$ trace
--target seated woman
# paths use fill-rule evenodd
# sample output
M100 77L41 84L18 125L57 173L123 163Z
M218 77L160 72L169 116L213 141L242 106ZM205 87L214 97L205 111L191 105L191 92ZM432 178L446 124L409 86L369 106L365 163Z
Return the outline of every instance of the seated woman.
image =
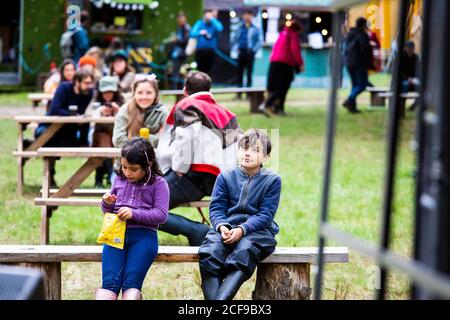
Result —
M119 50L113 55L113 60L110 67L110 75L119 77L119 87L123 93L128 93L132 91L132 85L135 79L135 73L131 66L129 66L128 61L128 54L123 50Z
M159 136L168 114L167 108L159 102L159 91L156 76L152 75L142 75L138 76L132 86L132 98L122 106L116 116L112 138L114 146L120 148L131 138L139 136L139 132L141 128L148 128L150 133L148 140L155 149L159 140Z

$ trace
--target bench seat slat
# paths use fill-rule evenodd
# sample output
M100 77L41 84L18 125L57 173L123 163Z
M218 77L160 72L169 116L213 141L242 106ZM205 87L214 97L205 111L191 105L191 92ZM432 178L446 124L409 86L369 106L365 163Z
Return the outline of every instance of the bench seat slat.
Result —
M73 147L68 148L62 147L42 147L37 150L37 155L43 157L61 156L62 157L104 157L109 158L116 157L120 156L121 152L121 148L107 148L99 147L93 148L89 147L71 148Z
M0 263L13 262L100 262L101 258L102 246L47 245L0 245ZM315 263L318 255L318 247L277 247L273 254L260 263ZM188 246L160 246L156 262L198 262L198 247ZM349 253L347 247L325 247L324 252L325 263L341 263L349 261Z
M101 199L93 199L71 198L35 198L35 205L48 206L101 206ZM195 201L182 204L178 205L178 207L195 207L208 208L210 201L208 200L202 200L200 201Z

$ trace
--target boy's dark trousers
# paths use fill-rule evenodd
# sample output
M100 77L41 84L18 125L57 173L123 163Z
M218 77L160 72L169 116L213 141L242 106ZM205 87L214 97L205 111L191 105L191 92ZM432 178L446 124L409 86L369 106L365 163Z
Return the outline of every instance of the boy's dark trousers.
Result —
M215 299L231 299L236 293L241 285L252 276L256 268L257 264L271 254L275 249L277 243L271 232L265 229L247 234L240 239L237 243L230 245L224 244L220 233L211 228L199 249L200 265L201 276L204 283L203 290L206 298Z

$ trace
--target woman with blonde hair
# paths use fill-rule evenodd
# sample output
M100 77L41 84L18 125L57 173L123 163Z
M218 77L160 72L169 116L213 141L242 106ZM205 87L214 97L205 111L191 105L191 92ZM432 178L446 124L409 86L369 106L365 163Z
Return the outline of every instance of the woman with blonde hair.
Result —
M164 124L168 114L167 108L159 102L159 93L158 84L155 74L149 75L137 75L135 81L132 86L132 95L131 100L126 103L120 108L115 120L113 135L113 143L115 147L122 147L127 141L133 137L139 136L140 128L149 128L150 135L148 139L153 147L156 148L159 138L159 134Z

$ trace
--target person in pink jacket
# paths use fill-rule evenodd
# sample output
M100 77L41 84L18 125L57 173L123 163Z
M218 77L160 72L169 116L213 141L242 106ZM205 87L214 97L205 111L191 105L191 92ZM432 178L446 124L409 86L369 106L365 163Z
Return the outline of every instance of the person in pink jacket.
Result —
M291 20L289 25L285 26L274 45L270 59L270 64L269 68L267 89L269 92L269 97L259 108L261 112L268 116L273 114L286 115L284 111L284 104L287 93L294 78L294 74L304 71L304 62L301 53L299 34L302 28L299 22L295 20Z

